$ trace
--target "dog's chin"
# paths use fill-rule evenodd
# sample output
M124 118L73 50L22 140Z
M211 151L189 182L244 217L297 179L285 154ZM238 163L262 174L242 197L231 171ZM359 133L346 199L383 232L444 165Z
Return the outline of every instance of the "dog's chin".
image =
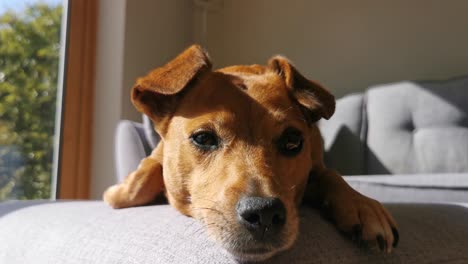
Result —
M241 262L257 262L264 261L274 256L279 253L288 249L294 244L295 239L288 239L284 244L275 247L266 245L261 247L252 248L252 247L241 248L237 247L233 247L228 244L223 245L223 248L235 259Z
M272 249L274 250L258 250L257 252L253 251L233 251L227 250L230 255L235 259L241 262L257 262L264 261L272 257L278 253L278 250Z
M271 258L280 252L288 249L292 246L294 241L292 241L282 246L277 248L266 247L264 248L248 249L242 250L238 249L234 250L233 249L225 248L225 249L232 257L241 262L259 262L264 261Z

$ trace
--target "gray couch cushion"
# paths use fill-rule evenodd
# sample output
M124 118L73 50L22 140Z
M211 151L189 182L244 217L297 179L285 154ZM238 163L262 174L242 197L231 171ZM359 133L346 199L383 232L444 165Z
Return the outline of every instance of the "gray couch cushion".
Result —
M430 128L420 129L414 133L414 144L415 154L418 172L422 173L429 172L466 172L468 168L468 128L458 127L428 127Z
M160 136L155 131L153 123L148 116L144 115L142 115L143 122L146 139L148 142L152 150L153 149L156 147L160 140Z
M117 210L111 209L101 202L67 202L31 205L30 202L10 202L0 204L0 248L0 263L45 263L50 264L87 263L236 263L217 245L207 238L202 226L192 219L181 215L168 205L149 206ZM352 242L337 232L333 225L323 220L316 211L308 208L302 208L300 234L298 240L292 249L273 258L269 263L421 263L429 261L436 263L447 261L454 263L468 263L468 254L465 249L468 242L468 209L462 206L450 205L427 205L404 204L387 206L399 223L401 238L400 246L390 256L357 248Z
M460 78L442 82L404 82L374 87L367 92L367 116L368 123L367 144L370 150L367 160L368 174L388 174L454 172L468 172L468 78Z
M422 174L400 175L379 175L349 176L344 179L356 190L366 195L382 202L416 202L425 203L430 202L445 203L450 202L461 203L468 203L468 173L461 173L459 174Z
M115 140L116 151L115 149L115 158L116 174L117 181L121 181L130 173L136 169L141 160L147 156L151 151L152 148L146 139L144 125L130 121L124 120L118 124L116 131Z
M319 127L321 131L324 142L325 156L325 162L329 168L333 168L346 175L360 175L365 174L364 161L365 143L365 123L363 119L364 115L364 96L361 94L354 94L345 97L337 101L336 111L333 117L329 120L320 120Z

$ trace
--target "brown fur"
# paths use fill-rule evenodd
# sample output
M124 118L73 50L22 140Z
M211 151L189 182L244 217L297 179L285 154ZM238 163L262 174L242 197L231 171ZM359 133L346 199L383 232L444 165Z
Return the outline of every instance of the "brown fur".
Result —
M336 172L324 167L321 135L315 123L319 118L331 118L335 107L334 97L322 86L303 77L287 59L279 56L271 59L267 65L233 66L212 72L210 59L199 46L192 46L166 65L153 71L146 76L138 80L132 91L132 100L137 109L149 116L156 124L155 128L162 139L151 155L142 161L138 169L129 175L124 182L111 187L104 193L104 200L114 208L120 208L143 205L151 202L163 191L170 204L182 213L195 218L205 224L209 234L238 258L252 260L264 259L292 245L298 233L298 207L302 200L324 206L340 230L360 236L367 241L379 241L380 249L390 252L397 239L396 222L381 204L354 191ZM257 248L260 244L249 239L248 232L237 223L235 209L238 199L244 195L280 198L287 210L286 226L277 244L265 242L263 246L270 252L254 255L243 253ZM304 136L303 149L296 157L285 157L278 153L274 143L286 127L293 127L301 131ZM215 151L203 152L193 146L189 139L193 132L202 129L214 131L222 140L221 147ZM307 186L309 174L313 176Z

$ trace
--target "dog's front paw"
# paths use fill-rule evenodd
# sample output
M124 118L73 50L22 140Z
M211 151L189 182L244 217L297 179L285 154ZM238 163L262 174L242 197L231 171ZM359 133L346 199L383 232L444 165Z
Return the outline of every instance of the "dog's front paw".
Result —
M122 196L121 191L122 193L122 188L119 183L118 185L114 185L110 187L104 192L103 197L104 202L105 202L110 206L115 209L124 208L125 206L120 196Z
M353 191L340 197L333 197L324 201L324 207L330 211L335 222L340 230L348 234L361 246L366 245L372 247L377 244L382 252L390 253L393 248L397 247L399 239L399 235L396 222L388 211L377 201Z

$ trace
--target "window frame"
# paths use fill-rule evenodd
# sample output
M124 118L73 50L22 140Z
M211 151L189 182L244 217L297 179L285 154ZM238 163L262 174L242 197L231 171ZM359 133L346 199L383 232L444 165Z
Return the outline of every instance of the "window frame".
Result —
M60 131L55 178L56 183L55 199L90 199L90 185L92 142L94 91L95 83L96 40L98 5L98 1L92 0L69 0L66 4L66 30L65 57L63 71L63 95L61 104L60 123Z

